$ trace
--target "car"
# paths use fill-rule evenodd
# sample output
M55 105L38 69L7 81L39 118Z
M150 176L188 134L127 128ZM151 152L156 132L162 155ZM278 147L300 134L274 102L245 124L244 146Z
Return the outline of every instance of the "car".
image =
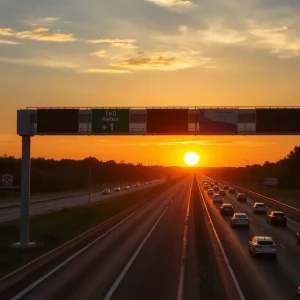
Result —
M223 215L233 216L234 212L233 206L231 204L225 203L227 204L222 204L220 208L220 214Z
M228 185L224 185L224 190L229 190L229 186Z
M224 197L226 196L226 193L224 189L220 189L219 192L220 195Z
M210 185L213 189L214 186L214 183L211 182Z
M208 184L204 184L203 188L206 190L208 190L209 187Z
M211 196L214 194L213 188L212 190L211 188L207 190L207 194Z
M235 188L233 187L229 187L229 194L235 194Z
M254 257L259 254L271 255L275 257L275 259L277 255L277 251L276 244L272 237L268 236L254 236L250 242L249 240L249 253Z
M252 213L263 214L267 215L265 214L267 214L267 209L265 204L261 202L255 202L252 207Z
M214 186L213 188L214 192L218 193L220 189L219 186L215 185Z
M287 220L287 219L285 215L282 211L271 211L267 217L267 223L269 223L271 225L277 225L286 226Z
M246 202L247 200L247 196L243 193L238 193L237 198L236 198L238 202Z
M102 195L107 195L111 194L111 190L108 188L107 188L102 191Z
M297 300L299 300L300 298L300 286L298 286L297 296Z
M125 190L129 190L130 187L128 186L123 186L124 191Z
M300 232L297 232L296 234L297 244L300 245Z
M223 199L221 195L217 193L216 192L213 196L213 203L222 203L223 201Z
M244 213L234 213L234 214L231 219L231 226L232 228L239 227L245 227L249 229L249 220L248 216Z
M114 187L114 192L120 192L121 190L121 188L120 187L116 187L115 189Z

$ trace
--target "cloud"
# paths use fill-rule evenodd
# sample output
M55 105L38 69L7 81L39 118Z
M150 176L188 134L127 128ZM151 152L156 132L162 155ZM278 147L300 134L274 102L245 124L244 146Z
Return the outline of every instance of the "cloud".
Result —
M97 73L114 74L125 74L132 73L128 70L118 69L102 68L88 68L90 69L85 69L81 70L81 73Z
M135 56L131 57L111 63L111 66L131 69L142 70L173 70L184 69L194 67L201 65L205 65L211 61L211 59L203 57L198 53L197 54L193 54L185 52L181 52L177 53L173 52L154 53L146 54L141 52L136 54Z
M5 36L13 36L20 39L26 39L39 41L56 42L73 42L78 40L72 35L74 34L68 34L56 32L50 32L49 28L44 28L42 27L40 28L36 28L32 30L28 31L18 31L20 32L15 31L11 28L0 28L0 35Z
M175 7L189 7L194 3L188 0L145 0L145 1L153 3L159 6L170 8Z
M39 17L41 18L28 18L22 21L24 24L35 27L38 26L47 26L61 19L58 17L43 17L45 18Z
M95 40L88 40L87 43L92 44L108 44L112 46L125 48L129 49L133 49L137 48L137 46L133 44L137 41L134 39L97 39Z
M6 40L0 40L0 44L5 45L16 45L21 43L19 43L14 41Z
M105 50L100 50L90 53L90 55L102 58L103 57L107 57L107 51Z

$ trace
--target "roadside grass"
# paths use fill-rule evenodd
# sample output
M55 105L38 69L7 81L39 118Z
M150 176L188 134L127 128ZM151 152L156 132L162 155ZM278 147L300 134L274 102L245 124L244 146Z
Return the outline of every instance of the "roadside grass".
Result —
M150 187L124 195L116 196L112 198L95 203L69 208L65 208L59 211L50 213L32 216L30 220L30 240L35 241L37 246L31 249L16 249L11 247L11 244L19 240L19 220L5 222L0 224L0 278L47 252L72 239L91 228L99 224L113 216L136 204L143 202L163 192L180 180L182 178L177 178L163 183L157 186Z
M300 190L286 189L281 189L274 187L268 187L252 184L239 184L243 187L250 190L263 195L271 198L278 201L296 208L300 209Z

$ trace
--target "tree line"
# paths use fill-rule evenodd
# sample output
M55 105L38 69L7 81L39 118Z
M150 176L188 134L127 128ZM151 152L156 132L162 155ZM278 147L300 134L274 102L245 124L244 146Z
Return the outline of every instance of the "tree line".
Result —
M209 176L218 178L222 180L227 181L238 184L239 183L246 183L263 184L265 178L273 177L278 178L278 188L287 188L300 189L300 146L295 146L293 150L284 158L276 162L271 162L267 161L263 164L246 165L245 167L235 167L213 168L203 168L202 171Z
M154 179L180 175L182 169L178 167L149 166L145 166L141 164L134 165L134 164L122 162L118 163L112 160L105 162L93 157L89 157L82 160L63 159L59 160L40 158L33 158L31 161L31 193L59 192L69 190L89 188L89 177L91 187L98 187L111 183L116 183L121 184L125 182L149 181ZM5 155L0 157L0 175L8 173L14 176L14 185L21 185L21 159Z

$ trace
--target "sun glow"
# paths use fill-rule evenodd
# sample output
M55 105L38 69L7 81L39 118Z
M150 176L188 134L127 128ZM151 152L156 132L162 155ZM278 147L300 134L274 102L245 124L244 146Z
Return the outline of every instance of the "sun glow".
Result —
M200 159L198 154L194 152L189 152L184 155L184 160L187 165L192 166L196 165L199 161Z

